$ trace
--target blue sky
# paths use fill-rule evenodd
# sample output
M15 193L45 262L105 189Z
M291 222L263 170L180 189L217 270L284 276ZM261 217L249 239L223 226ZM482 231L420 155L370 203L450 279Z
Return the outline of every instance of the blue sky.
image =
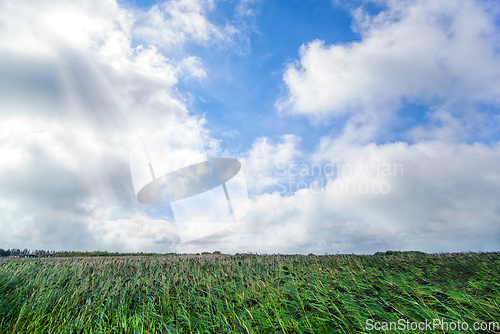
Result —
M242 25L247 45L234 49L221 49L216 46L200 45L194 42L187 42L180 54L194 55L203 59L204 67L209 74L209 80L201 82L188 78L181 79L176 86L180 91L193 97L190 105L190 112L206 119L208 129L221 140L221 148L248 150L256 138L264 136L276 141L281 136L292 133L301 138L300 149L313 150L321 137L334 135L342 130L346 117L330 117L319 120L312 120L307 117L276 112L275 104L277 99L284 94L283 74L288 64L298 60L300 47L314 40L320 40L327 44L347 44L361 41L361 35L353 30L354 23L351 11L358 6L371 15L377 15L385 6L379 3L361 2L347 6L325 1L296 1L255 2L250 5L254 15L248 18L237 17L238 1L221 1L216 3L216 7L207 13L207 18L216 25L222 26L229 22ZM417 125L428 127L435 123L428 117L436 103L403 98L394 119L386 123L386 129L375 141L379 143L401 141L414 142L404 133ZM465 140L470 143L478 141L488 143L496 142L500 139L496 131L488 135L476 133ZM475 107L482 112L496 114L498 110L494 103ZM158 3L136 1L131 4L147 10ZM224 140L224 134L229 130L237 130L238 135ZM170 50L164 50L168 55Z
M370 253L392 249L431 251L498 251L500 236L500 98L500 7L495 1L407 0L357 1L344 4L337 1L182 0L150 1L83 0L78 3L64 0L43 0L34 5L21 1L6 1L0 5L0 158L0 247L125 251L190 252L208 251L278 253ZM247 216L229 228L197 241L181 244L171 209L139 204L134 194L128 155L132 147L146 137L186 121L198 121L208 156L236 157L242 164L248 189L250 206ZM334 165L333 175L323 175L328 163ZM394 166L401 166L404 173L394 173ZM312 173L315 165L323 174Z
M198 56L203 60L210 79L204 83L188 79L179 82L177 86L181 92L195 95L190 111L208 120L207 127L220 138L224 132L232 129L238 131L239 135L221 143L223 148L237 148L244 151L250 148L256 137L265 136L275 139L289 133L291 129L302 138L302 145L309 150L315 145L320 137L332 133L337 127L331 122L314 124L312 132L308 118L283 116L276 113L274 105L283 90L282 77L286 64L297 59L299 46L315 39L320 39L328 43L344 43L359 40L359 35L353 32L350 27L352 18L348 10L327 1L277 1L268 3L256 3L251 6L256 15L243 21L248 45L243 51L228 49L220 50L216 47L201 46L196 43L188 43L183 47L185 54ZM211 21L220 26L240 18L235 18L238 1L221 1L207 16ZM135 1L130 3L147 9L156 3Z

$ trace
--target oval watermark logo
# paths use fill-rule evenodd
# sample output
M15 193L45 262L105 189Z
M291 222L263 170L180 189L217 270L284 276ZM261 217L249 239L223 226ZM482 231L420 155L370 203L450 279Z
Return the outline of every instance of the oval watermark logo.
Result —
M150 205L170 205L174 216L179 233L182 242L187 242L207 236L223 229L243 218L248 210L248 195L245 178L241 163L237 160L229 158L208 158L198 129L198 125L194 122L187 122L168 129L144 139L133 147L129 155L129 160L132 180L137 200L143 204Z

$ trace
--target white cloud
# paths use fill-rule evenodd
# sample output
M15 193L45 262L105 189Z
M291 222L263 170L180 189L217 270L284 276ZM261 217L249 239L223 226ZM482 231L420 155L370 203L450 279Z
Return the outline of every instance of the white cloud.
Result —
M427 116L432 122L434 124L440 124L439 126L435 125L431 127L416 126L410 130L411 138L417 141L437 139L437 140L453 142L461 141L465 139L468 132L466 132L464 122L458 119L444 109L440 109Z
M300 60L288 65L283 78L287 89L287 95L276 104L278 108L293 113L308 115L314 119L351 113L367 119L363 124L368 124L375 118L387 119L387 115L397 110L403 100L433 104L454 101L454 108L464 103L499 103L500 81L500 58L498 52L498 27L495 22L495 15L479 2L471 0L457 2L445 0L441 1L420 0L416 1L386 1L387 9L374 16L370 16L361 7L354 12L354 27L361 35L361 40L344 44L325 45L321 40L315 40L300 47ZM368 113L373 117L362 116Z
M155 219L140 213L136 213L128 217L119 212L120 218L113 218L109 211L100 209L92 211L92 216L87 218L85 223L96 244L101 248L110 249L117 251L124 251L141 252L146 249L155 252L164 252L174 244L179 243L179 237L175 223L171 222L164 218Z
M134 29L138 28L136 11L122 8L113 0L97 1L89 0L76 2L55 0L32 3L6 1L0 4L0 80L2 108L0 119L0 220L3 232L0 241L3 247L23 247L59 249L85 249L92 248L124 250L146 248L162 251L170 250L178 237L168 220L144 213L148 208L138 203L134 198L128 162L128 151L141 139L182 121L194 118L188 114L184 98L174 89L179 77L188 76L202 79L207 75L199 58L182 54L179 60L170 58L153 45L131 47ZM184 38L198 41L193 27L175 26L175 35L185 31ZM217 152L219 142L212 138L206 129L202 129L208 148Z
M418 250L430 252L479 251L496 251L500 234L500 173L497 167L500 162L500 144L489 146L481 144L456 144L440 141L427 141L412 145L400 142L380 145L346 145L336 140L324 138L316 153L307 163L333 163L343 166L352 166L353 173L346 169L344 175L328 179L328 184L324 190L313 188L300 190L289 196L284 196L277 192L260 194L253 197L250 211L242 222L212 240L208 238L201 244L180 245L179 249L185 251L198 251L209 247L230 253L251 251L263 253L345 253L372 253L382 250ZM357 165L366 166L363 173L354 172ZM385 165L395 167L390 174L385 172ZM377 185L375 194L368 186L372 182ZM389 185L382 188L382 194L377 186L385 182ZM291 179L296 185L299 180Z
M276 166L281 164L285 165L290 163L299 157L301 153L297 148L300 139L293 135L287 135L282 137L280 142L276 144L270 143L268 138L260 138L256 139L251 149L238 159L242 162L245 173L248 189L251 194L259 193L271 187L275 186L278 177L275 173Z
M56 46L66 47L70 46L80 51L98 48L112 40L122 40L130 33L133 17L126 11L120 8L115 1L108 0L102 1L89 1L75 3L53 0L55 1L38 1L34 3L28 3L20 1L11 1L3 2L0 17L3 27L0 33L2 37L0 44L3 51L14 52L20 55L42 56L57 56L61 50Z
M199 58L194 56L184 58L179 64L178 67L183 73L185 73L190 76L199 80L200 80L207 77L207 74L203 68L202 62Z
M139 16L134 33L137 37L159 46L170 47L181 44L189 40L193 40L200 43L217 43L223 45L227 45L232 43L233 35L240 33L233 25L228 24L222 28L213 24L206 18L206 14L215 8L215 4L213 0L171 0L153 6L150 10Z

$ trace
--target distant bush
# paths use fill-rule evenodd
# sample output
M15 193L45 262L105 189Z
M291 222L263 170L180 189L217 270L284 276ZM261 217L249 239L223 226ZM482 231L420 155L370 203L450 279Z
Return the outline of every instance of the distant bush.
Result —
M389 250L385 252L377 252L373 255L378 256L397 255L403 255L403 254L407 255L411 254L416 255L428 255L424 252L418 251L393 251Z

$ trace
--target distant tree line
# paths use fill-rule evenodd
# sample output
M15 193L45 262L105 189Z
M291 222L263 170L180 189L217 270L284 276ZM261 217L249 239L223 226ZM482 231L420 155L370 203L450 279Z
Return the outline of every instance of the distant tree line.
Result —
M152 253L142 253L144 252L136 253L121 253L117 252L97 251L64 251L66 252L61 252L56 255L58 257L96 257L119 256L145 256L160 255L162 254Z
M24 250L14 248L10 249L6 249L0 248L0 257L8 256L13 255L41 255L41 256L58 253L58 252L54 251L44 250L38 250L22 249Z
M0 248L0 257L4 257L14 255L29 255L42 256L51 255L59 257L76 257L99 256L145 256L162 255L155 253L146 253L142 252L134 253L121 253L117 252L97 251L64 251L42 250L16 249L18 248L6 249ZM173 252L168 254L174 254Z
M171 255L184 255L171 252L163 254L159 253L147 253L143 252L129 253L109 252L105 251L61 251L35 250L23 249L23 250L14 248L12 249L4 249L0 248L0 257L4 257L14 255L31 255L43 257L49 255L57 257L98 257L121 256L148 256ZM202 252L201 255L208 255L210 254L219 255L222 253L219 251L214 251L213 253L207 252ZM197 253L193 255L200 255L200 253Z

